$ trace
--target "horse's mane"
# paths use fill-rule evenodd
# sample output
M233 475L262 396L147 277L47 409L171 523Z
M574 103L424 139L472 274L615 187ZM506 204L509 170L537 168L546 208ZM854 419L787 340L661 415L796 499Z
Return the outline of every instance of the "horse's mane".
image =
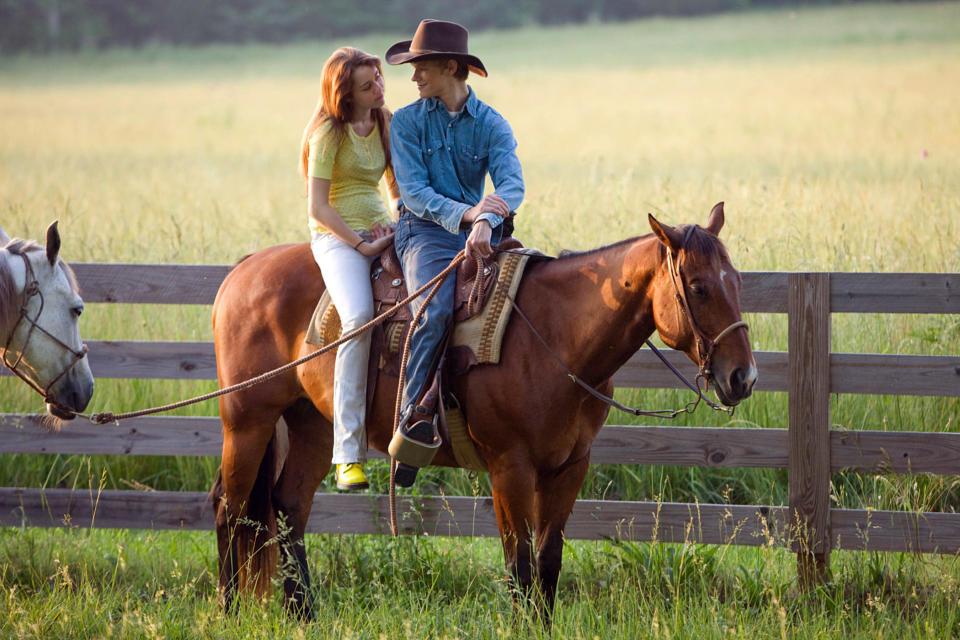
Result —
M19 313L19 296L9 259L0 259L0 335L4 335L16 320ZM10 255L24 255L30 252L43 251L44 247L31 240L13 238L2 248ZM58 258L58 263L63 269L73 291L79 293L79 287L75 274L68 264Z
M718 237L699 226L700 225L684 225L677 227L686 237L686 243L683 250L711 262L714 258L730 261L725 247ZM633 243L638 240L652 236L654 234L647 234L622 240L605 246L583 251L561 250L556 259L563 260L581 258L588 258L594 254L624 245ZM660 252L661 257L665 257L666 247L660 242L658 251Z
M583 251L576 251L564 249L559 252L557 259L562 260L573 259L583 257L588 257L592 255L618 246L632 243L644 236L638 236L619 241L609 245Z

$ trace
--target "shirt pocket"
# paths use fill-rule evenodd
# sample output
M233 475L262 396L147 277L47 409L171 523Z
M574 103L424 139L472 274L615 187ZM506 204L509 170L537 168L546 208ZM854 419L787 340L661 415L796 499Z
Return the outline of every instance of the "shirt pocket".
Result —
M487 163L488 151L484 149L480 149L473 145L464 143L459 146L459 152L461 157L465 162L474 164L479 167L485 167Z
M425 163L432 177L440 174L437 172L440 171L444 163L445 154L443 153L444 149L442 141L438 139L429 139L424 142L423 153Z

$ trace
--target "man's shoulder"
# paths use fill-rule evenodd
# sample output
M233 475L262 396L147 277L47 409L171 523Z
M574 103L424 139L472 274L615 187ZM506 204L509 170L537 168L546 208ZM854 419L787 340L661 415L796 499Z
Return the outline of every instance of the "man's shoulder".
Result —
M509 122L493 107L479 98L475 96L474 110L476 119L488 126L505 126L509 128Z
M393 115L396 120L399 116L400 120L418 117L426 108L426 99L421 98L396 110Z

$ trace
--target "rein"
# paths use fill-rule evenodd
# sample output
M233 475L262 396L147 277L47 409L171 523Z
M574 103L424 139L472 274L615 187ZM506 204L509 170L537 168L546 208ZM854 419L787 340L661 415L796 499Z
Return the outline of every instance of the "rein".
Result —
M43 397L46 403L50 403L49 393L51 388L62 378L86 355L88 350L87 345L83 344L81 350L75 350L38 324L39 319L43 311L45 302L41 288L30 261L24 253L19 253L25 264L25 280L19 318L10 331L8 338L2 349L0 356L4 365L8 367L12 373L18 377ZM55 343L73 356L71 360L60 373L53 378L47 385L43 386L18 368L22 362L28 346L35 330L45 335ZM30 325L26 337L15 361L11 364L8 358L11 343L18 327L25 321ZM40 305L35 317L31 317L29 313L29 305L32 297L39 297Z
M118 414L107 412L89 415L75 412L75 415L88 418L94 424L105 424L135 417L139 417L168 411L208 400L256 385L299 366L329 351L384 322L401 308L409 304L420 295L432 287L437 288L466 256L461 252L444 270L413 293L367 323L314 352L287 364L237 384L206 394L174 403L142 410Z

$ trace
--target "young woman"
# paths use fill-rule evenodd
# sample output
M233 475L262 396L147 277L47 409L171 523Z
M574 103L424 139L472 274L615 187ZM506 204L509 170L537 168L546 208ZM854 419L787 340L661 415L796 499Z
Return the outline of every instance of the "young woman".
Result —
M374 313L370 279L370 263L393 239L393 228L387 206L379 189L380 178L385 174L392 200L399 198L391 167L389 139L390 112L384 107L384 85L379 58L350 47L343 47L334 52L323 67L320 100L304 131L301 145L300 170L307 182L309 223L312 251L341 320L343 334L352 331L372 319ZM337 487L342 490L364 489L369 486L361 465L366 458L365 425L366 381L371 334L365 333L339 347L335 361L333 462L336 466Z

